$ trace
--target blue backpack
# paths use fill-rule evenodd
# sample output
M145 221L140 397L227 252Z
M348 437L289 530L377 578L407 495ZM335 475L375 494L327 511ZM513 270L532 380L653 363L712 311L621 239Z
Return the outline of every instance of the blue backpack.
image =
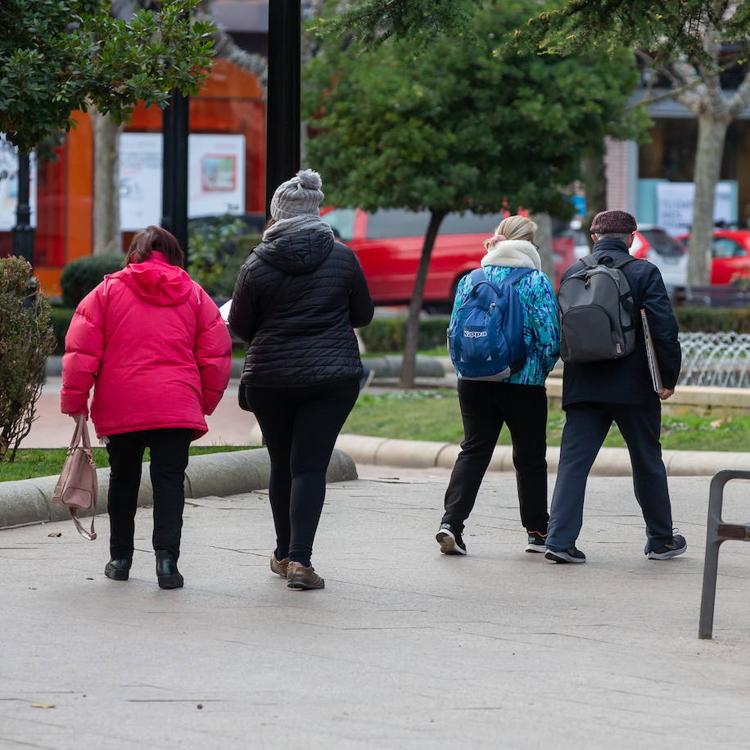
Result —
M515 269L499 284L492 283L481 268L472 272L470 278L471 286L466 298L452 316L448 330L448 345L451 359L459 377L469 380L503 381L522 368L526 360L527 351L523 333L524 323L524 311L514 284L532 270L527 268Z

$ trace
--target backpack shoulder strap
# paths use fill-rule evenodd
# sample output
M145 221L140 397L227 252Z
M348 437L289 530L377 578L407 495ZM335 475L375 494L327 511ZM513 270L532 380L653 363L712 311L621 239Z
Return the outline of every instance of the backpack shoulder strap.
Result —
M471 272L470 277L471 286L474 287L479 283L487 280L484 270L481 267Z
M521 279L536 269L528 268L515 268L505 278L502 283L514 284Z
M600 264L598 260L591 254L581 257L580 261L586 268L593 268Z

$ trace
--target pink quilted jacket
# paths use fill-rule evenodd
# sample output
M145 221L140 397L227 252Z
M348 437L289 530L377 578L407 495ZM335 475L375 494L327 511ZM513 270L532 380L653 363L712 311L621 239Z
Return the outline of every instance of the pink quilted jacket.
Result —
M105 278L77 307L66 337L60 410L67 414L87 414L90 389L95 388L90 412L98 437L128 432L162 428L191 428L196 438L208 431L204 416L212 413L218 404L228 383L231 369L231 339L217 307L200 286L182 269L168 264L160 253L154 252L147 262L135 264Z

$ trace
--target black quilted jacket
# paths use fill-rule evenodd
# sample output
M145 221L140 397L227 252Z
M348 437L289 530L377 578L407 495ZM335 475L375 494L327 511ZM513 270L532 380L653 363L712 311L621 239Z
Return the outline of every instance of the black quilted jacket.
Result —
M243 382L253 386L298 387L362 376L362 367L353 327L367 326L373 315L373 305L361 267L353 252L326 232L303 231L261 244L255 248L241 269L234 291L229 323L231 330L249 344L242 377Z

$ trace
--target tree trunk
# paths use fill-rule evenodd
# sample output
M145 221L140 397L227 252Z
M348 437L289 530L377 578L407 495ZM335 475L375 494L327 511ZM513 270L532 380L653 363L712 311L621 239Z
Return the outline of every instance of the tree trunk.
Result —
M95 146L94 169L94 254L99 255L121 252L120 216L119 211L119 127L109 115L104 115L92 110L92 118L94 122L94 140Z
M698 140L695 163L694 176L695 188L691 235L689 247L688 270L688 284L703 285L710 284L712 256L711 251L714 222L715 193L719 177L727 129L729 122L728 118L717 118L708 113L702 113L698 119Z
M535 214L531 217L539 227L535 238L542 264L542 270L554 283L554 261L552 247L552 221L550 215L546 213Z
M586 213L583 219L581 228L586 234L587 240L591 246L590 233L590 227L594 217L598 213L607 209L606 200L607 183L606 178L606 167L604 157L604 150L600 152L593 153L583 157L581 165L586 201Z
M430 219L423 243L421 256L409 309L406 330L406 335L400 379L400 386L406 388L413 388L415 383L416 367L416 356L418 345L420 316L423 305L424 292L433 248L438 231L444 217L446 213L433 211L430 215Z

